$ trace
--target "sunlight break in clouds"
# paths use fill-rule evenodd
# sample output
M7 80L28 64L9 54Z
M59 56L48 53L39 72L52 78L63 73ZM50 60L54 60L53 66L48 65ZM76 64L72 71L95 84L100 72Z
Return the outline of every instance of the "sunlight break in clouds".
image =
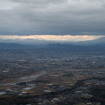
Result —
M53 41L60 41L64 42L62 41L67 42L72 42L85 41L92 40L103 37L104 36L94 36L82 35L84 36L80 35L73 36L71 35L32 35L26 36L12 35L4 35L6 36L2 35L1 34L0 39L6 40L11 39L12 40L16 39L20 40L33 39L38 40Z

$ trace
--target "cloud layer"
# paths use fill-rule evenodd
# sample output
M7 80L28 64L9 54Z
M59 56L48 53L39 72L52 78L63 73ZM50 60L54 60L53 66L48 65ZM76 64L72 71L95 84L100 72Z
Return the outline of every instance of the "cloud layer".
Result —
M64 42L74 42L83 41L94 40L102 37L104 36L92 36L84 35L82 36L78 35L74 36L70 35L30 35L26 36L12 35L4 35L6 36L2 35L1 34L0 39L5 41L8 40L21 40L26 41L24 40L28 41L26 40L40 41L49 41Z
M105 0L0 0L0 34L3 35L10 34L27 35L31 34L35 35L35 34L39 35L42 34L47 35L51 34L56 35L64 35L68 34L73 35L85 35L83 34L92 35L105 35Z

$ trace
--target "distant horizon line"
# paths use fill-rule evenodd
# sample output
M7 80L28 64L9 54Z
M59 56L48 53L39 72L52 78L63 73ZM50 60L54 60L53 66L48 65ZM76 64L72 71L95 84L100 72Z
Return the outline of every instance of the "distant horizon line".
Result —
M0 35L0 40L26 40L30 39L31 41L31 39L36 40L51 41L66 42L72 42L85 41L94 40L100 38L105 37L104 35L99 35L101 36L97 35Z

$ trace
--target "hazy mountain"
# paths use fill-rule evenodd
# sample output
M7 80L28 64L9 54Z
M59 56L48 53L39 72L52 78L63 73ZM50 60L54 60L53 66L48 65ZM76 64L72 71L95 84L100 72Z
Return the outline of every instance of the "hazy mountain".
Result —
M40 44L32 43L31 44L27 43L28 44L24 43L20 44L16 42L17 43L9 43L11 42L5 43L0 43L0 49L9 49L11 50L16 49L14 50L18 49L22 49L20 50L27 49L29 50L30 49L34 50L38 52L44 52L42 51L47 52L55 52L53 53L60 52L86 52L90 51L88 52L93 51L105 51L105 37L102 37L104 38L100 38L95 40L88 41L78 42L73 43L75 42L68 42L70 43L66 42L68 43L62 42L64 43L56 42L45 42L45 41Z
M18 39L10 39L6 40L0 39L0 43L14 43L26 45L32 45L37 46L35 47L42 45L40 46L44 45L53 44L59 43L62 44L66 44L79 45L99 45L103 44L101 45L105 44L105 37L101 38L93 40L86 41L74 42L68 42L58 41L60 42L56 41L53 41L43 40L29 39L22 40Z
M15 43L0 43L0 48L3 49L9 49L20 48L25 47L23 45Z
M94 45L92 46L97 45L105 45L105 37L97 39L88 41L75 42L72 42L72 44L77 45Z
M25 49L32 49L38 51L36 52L44 50L42 51L46 52L52 51L59 52L79 52L84 51L82 52L91 51L105 51L105 44L99 44L90 46L88 45L89 46L78 45L74 45L65 43L61 44L60 43L56 44L50 44L42 46L40 45L41 46L28 45L24 45L13 43L0 43L0 49L22 49L20 50Z

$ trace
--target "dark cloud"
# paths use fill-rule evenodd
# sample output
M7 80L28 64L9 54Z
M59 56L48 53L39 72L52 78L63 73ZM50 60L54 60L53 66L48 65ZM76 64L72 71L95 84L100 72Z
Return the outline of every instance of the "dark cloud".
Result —
M10 1L7 3L11 4L12 3L13 5L16 4L16 6L8 5L12 8L9 9L9 7L5 9L6 8L0 8L0 34L17 34L21 35L36 34L63 34L61 35L69 34L76 35L76 34L80 35L84 34L93 35L105 35L105 1L103 0L1 0L0 2L5 1L5 2Z

